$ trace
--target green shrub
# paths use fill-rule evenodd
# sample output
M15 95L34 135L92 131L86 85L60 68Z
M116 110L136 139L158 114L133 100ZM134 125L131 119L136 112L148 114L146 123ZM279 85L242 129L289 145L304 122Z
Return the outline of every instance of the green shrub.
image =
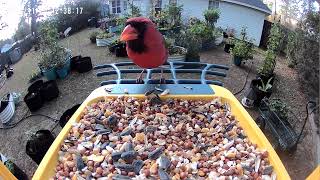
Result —
M276 66L276 55L274 51L268 49L266 52L266 56L262 65L258 68L258 72L260 75L267 76L267 77L273 74L275 66Z
M269 102L270 109L277 114L280 119L286 120L288 118L288 114L289 110L287 104L279 99L271 99Z
M234 56L244 59L248 59L252 57L253 47L253 45L245 41L241 40L235 40L235 44L234 48L231 49L231 54Z
M204 12L204 16L208 25L211 25L209 26L214 27L215 22L216 23L220 16L220 12L219 9L209 9Z
M235 47L231 49L231 53L232 55L243 59L247 59L252 58L253 54L253 47L254 47L251 41L251 40L248 39L246 31L246 28L243 27L241 31L241 35L240 39L235 39L234 42Z
M53 21L47 20L48 21L44 21L40 26L39 34L40 36L40 43L42 47L46 48L52 46L57 43L58 39L58 31L56 27L56 25Z
M272 75L274 71L276 64L276 55L279 51L279 47L282 36L281 30L278 24L276 22L272 27L270 31L270 32L266 54L265 60L264 61L260 67L258 68L258 72L260 75L267 76L267 77Z

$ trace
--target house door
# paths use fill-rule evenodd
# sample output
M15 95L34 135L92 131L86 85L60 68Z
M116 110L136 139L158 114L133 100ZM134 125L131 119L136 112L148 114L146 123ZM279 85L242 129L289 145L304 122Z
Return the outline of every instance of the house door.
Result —
M260 42L259 47L263 48L267 48L267 43L269 38L268 37L270 33L270 28L271 30L272 23L266 20L264 20L264 23L262 33Z

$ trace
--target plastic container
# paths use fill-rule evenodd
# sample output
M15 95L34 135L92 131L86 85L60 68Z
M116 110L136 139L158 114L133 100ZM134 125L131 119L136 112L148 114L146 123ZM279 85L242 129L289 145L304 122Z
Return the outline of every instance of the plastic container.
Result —
M43 84L40 90L41 98L46 101L50 101L59 96L59 91L56 81L52 80L50 81L48 81L44 83Z
M46 80L56 80L57 78L56 69L54 68L47 70L42 70L43 75L48 79Z
M76 111L80 106L82 104L78 104L69 109L65 111L62 115L59 120L59 125L63 128L65 125Z
M27 141L26 148L26 153L38 164L40 164L41 161L45 155L55 138L49 130L38 130L32 137L32 139Z
M1 101L0 108L0 118L3 124L9 123L14 114L15 110L15 104L13 98L14 97L10 94L8 94L7 97L8 100L6 101Z
M24 101L31 112L33 112L39 109L43 106L43 101L41 97L40 92L30 92L24 97Z
M235 56L233 57L233 61L236 66L240 66L242 61L242 58Z
M34 82L28 87L28 91L31 92L38 92L41 88L42 87L44 82L42 81L44 80L38 80Z
M83 57L78 61L76 62L75 67L76 65L75 69L80 73L84 73L89 71L92 70L93 66L92 68L92 64L91 57Z
M65 79L68 75L70 71L71 61L70 59L72 58L68 57L63 67L62 67L58 69L56 69L56 73L60 79Z
M263 133L252 118L244 108L241 104L230 91L220 86L210 85L214 92L214 94L210 95L175 95L171 94L161 98L176 98L185 99L210 100L216 97L220 97L222 101L227 103L230 105L231 111L236 117L239 122L239 124L243 129L248 137L253 143L257 144L258 148L262 149L267 150L269 154L269 158L270 162L274 169L278 180L289 180L290 178L285 168L280 159ZM58 151L60 150L60 146L63 141L68 134L74 122L79 122L82 112L87 105L91 104L100 100L103 100L105 96L116 97L120 94L107 94L105 90L107 88L112 88L114 85L107 85L99 88L93 91L89 96L82 104L64 127L51 146L38 168L33 177L34 180L50 179L55 173L55 168L58 161ZM145 98L144 94L131 94L125 96L130 96L140 98ZM132 85L132 88L140 88L136 85ZM178 86L185 86L183 85L175 85ZM203 86L209 86L207 85L200 85Z

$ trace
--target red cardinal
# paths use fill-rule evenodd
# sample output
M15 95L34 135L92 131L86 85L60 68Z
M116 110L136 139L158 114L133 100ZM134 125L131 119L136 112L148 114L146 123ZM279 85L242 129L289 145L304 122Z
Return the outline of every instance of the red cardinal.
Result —
M136 18L131 18L127 20L125 29L123 31L120 38L121 41L126 41L127 47L127 53L129 58L132 59L135 64L144 69L157 68L165 63L168 57L168 52L165 46L164 40L162 35L156 28L156 26L150 19L142 17L134 17ZM138 78L137 82L143 82L141 78L142 74L143 74L144 70L143 71ZM165 80L162 77L162 70L160 82Z

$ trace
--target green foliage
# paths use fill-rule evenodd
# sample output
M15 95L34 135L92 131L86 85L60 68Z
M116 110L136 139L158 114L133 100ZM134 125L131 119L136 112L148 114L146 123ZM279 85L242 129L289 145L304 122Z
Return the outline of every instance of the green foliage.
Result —
M258 68L258 73L261 75L265 76L269 76L273 74L275 66L276 66L276 53L275 55L274 51L268 49L266 52L266 56L264 61L262 65Z
M92 39L96 39L96 38L99 33L98 31L95 31L90 33L90 37L88 38Z
M294 52L296 48L296 46L298 46L297 38L297 34L291 31L290 31L287 38L288 38L286 48L286 57L289 63L289 67L290 67L294 68L292 67L296 66L297 62L295 58L293 57L295 52Z
M189 32L189 33L203 41L210 40L214 38L213 29L214 31L214 29L208 26L203 22L201 22L190 26L188 30Z
M172 46L174 45L175 40L172 38L165 37L165 46L167 49Z
M48 21L45 21L41 24L39 33L40 37L40 42L41 46L45 48L48 47L52 46L57 43L58 37L58 32L55 23L52 21L46 20Z
M276 24L273 24L271 29L270 32L266 54L265 60L264 61L262 65L258 68L258 72L260 75L269 76L273 74L276 64L276 54L278 53L282 35L281 28L280 30L279 24L275 23Z
M179 6L175 4L170 4L167 8L168 13L169 17L169 25L170 23L171 27L175 27L181 25L181 17L183 9L183 6L181 5Z
M216 23L220 16L220 12L219 9L216 9L212 8L214 9L209 9L204 12L204 16L208 25L211 25L209 26L214 27L215 22Z
M271 83L271 82L273 78L271 78L267 81L266 85L262 79L261 80L261 86L257 87L259 88L259 90L266 92L267 92L273 87Z
M289 110L287 104L279 99L271 99L269 102L270 109L277 114L280 119L282 119L286 120L288 118L288 114Z
M238 57L244 59L248 59L252 57L253 47L252 49L253 45L245 41L241 40L235 40L235 47L231 49L231 53L233 56Z
M241 33L241 38L239 39L235 39L233 40L235 45L235 47L231 49L231 53L232 55L243 59L247 59L252 58L253 54L253 45L251 41L251 40L248 39L247 35L246 28L242 28Z
M168 28L168 29L177 27L181 25L181 17L183 9L183 6L179 6L174 4L169 4L171 5L166 6L161 12L155 15L155 19L154 19L159 28Z
M61 32L68 28L68 27L72 27L72 31L76 32L86 27L87 27L87 22L88 18L93 17L97 17L99 13L98 12L97 10L99 6L99 1L93 0L68 0L58 8L62 10L63 11L57 14L54 14L52 18L53 18L56 24L58 31ZM65 8L77 9L78 8L79 13L68 13ZM82 13L80 13L81 8L82 9Z
M107 39L112 37L115 35L112 33L103 32L99 33L96 37L98 39Z
M129 8L130 6L129 13L129 14L125 16L132 17L140 17L141 16L141 12L139 8L139 7L136 6L130 3L129 4Z
M279 24L275 23L276 24L273 24L271 29L270 32L267 48L270 50L271 50L277 53L279 51L280 41L281 43L282 34Z
M176 55L186 55L187 53L186 49L182 47L176 46L169 46L168 51L169 51L169 55L171 56Z
M41 49L39 58L39 62L38 64L41 70L49 70L49 69L62 67L65 63L67 55L67 53L65 49L57 44L54 44L50 46L50 48Z

